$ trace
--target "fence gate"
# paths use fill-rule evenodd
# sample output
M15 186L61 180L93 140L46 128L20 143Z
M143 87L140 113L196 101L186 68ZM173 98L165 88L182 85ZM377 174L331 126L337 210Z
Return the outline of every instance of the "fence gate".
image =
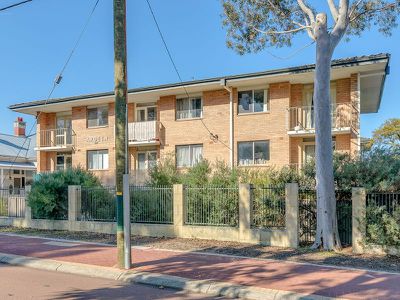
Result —
M317 211L316 190L299 190L299 239L301 245L307 245L311 244L315 241L315 237L317 224ZM337 214L339 235L343 246L350 246L352 243L352 209L351 192L347 191L336 191L337 207Z
M25 217L25 189L2 189L0 192L0 216L21 218Z

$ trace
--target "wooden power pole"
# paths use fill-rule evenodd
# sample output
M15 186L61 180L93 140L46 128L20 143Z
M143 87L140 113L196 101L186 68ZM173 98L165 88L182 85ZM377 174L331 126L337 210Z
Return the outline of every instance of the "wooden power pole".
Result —
M123 177L126 171L127 160L126 145L127 99L127 58L126 35L126 0L114 0L114 70L115 92L115 150L116 172L116 195L117 217L117 230L118 268L124 268L124 247L123 192Z

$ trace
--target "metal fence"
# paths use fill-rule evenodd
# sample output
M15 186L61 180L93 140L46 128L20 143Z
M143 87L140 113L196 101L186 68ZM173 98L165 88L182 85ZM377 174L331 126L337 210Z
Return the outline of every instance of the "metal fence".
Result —
M299 191L299 236L300 244L310 244L315 241L315 237L317 225L317 199L315 190L301 189ZM343 246L351 245L352 241L352 210L351 191L336 191L337 207L338 228L341 241Z
M378 207L383 208L383 210L392 215L395 210L400 207L400 192L393 192L389 193L381 192L369 192L366 196L366 203L367 207Z
M269 187L271 186L262 187L252 186L251 189L252 208L252 213L251 226L258 228L280 228L285 227L285 187Z
M209 186L203 187L184 187L184 194L185 216L185 225L192 225L224 226L237 227L239 223L239 191L238 187L227 187L225 188Z
M82 221L91 221L110 222L116 220L116 208L115 191L115 187L98 187L92 188L82 187L81 192L81 206L79 220Z
M25 202L26 198L24 189L0 189L0 216L5 217L12 217L21 218L25 217Z
M156 187L142 186L130 186L131 221L137 223L173 224L173 188L170 186L160 186Z

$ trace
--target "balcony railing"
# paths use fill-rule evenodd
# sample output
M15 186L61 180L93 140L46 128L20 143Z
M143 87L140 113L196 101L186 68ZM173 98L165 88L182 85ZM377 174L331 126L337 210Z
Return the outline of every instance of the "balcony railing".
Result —
M358 133L359 123L359 112L354 104L350 103L339 103L331 106L331 118L332 130L335 131L352 130ZM288 130L294 132L303 133L307 132L311 132L315 130L315 121L314 106L302 106L300 107L292 107L288 108Z
M60 128L56 129L42 130L39 133L39 142L37 146L37 150L54 150L71 149L75 146L76 136L75 132L70 128Z
M162 126L159 121L147 121L143 122L134 122L128 124L128 140L130 145L137 145L144 144L142 145L153 144L160 144L161 138L161 132Z

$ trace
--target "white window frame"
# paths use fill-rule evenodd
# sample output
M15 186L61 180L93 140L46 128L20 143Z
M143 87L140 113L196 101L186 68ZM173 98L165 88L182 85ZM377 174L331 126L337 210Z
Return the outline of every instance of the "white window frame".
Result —
M200 161L196 161L196 163L193 158L193 148L196 147L201 147L201 159L203 159L203 144L192 144L188 145L177 145L175 150L176 152L176 164L177 168L189 168L194 166ZM189 165L185 165L179 164L178 159L178 148L184 148L184 147L189 149Z
M156 162L158 159L158 151L156 150L151 150L147 151L138 151L136 155L136 170L139 170L139 158L138 160L139 154L145 154L145 170L149 170L149 154L151 154L151 153L156 155Z
M260 87L256 88L245 88L238 90L238 96L237 111L238 115L263 113L271 111L270 110L269 88ZM249 105L252 107L252 111L250 111L240 112L240 102L239 93L243 93L241 92L251 92L252 94L252 100L251 98L252 103ZM263 106L263 111L254 112L254 100L255 92L257 92L258 91L263 91L264 95L263 96L264 101Z
M104 127L108 127L109 125L109 109L108 105L103 105L101 106L87 107L86 120L87 118L87 128L93 128ZM95 109L97 110L97 124L92 126L89 126L89 110L92 110ZM100 126L99 122L100 118L99 117L100 114L98 113L100 112L99 109L106 109L107 111L107 124L101 124Z
M68 169L67 162L66 163L67 159L67 158L71 158L71 162L72 160L72 154L70 153L57 153L56 156L56 160L55 169L59 171L58 166L62 166L57 163L58 157L64 157L64 161L63 168L59 170L66 170ZM72 168L72 165L71 166Z
M242 141L237 143L237 153L238 162L237 160L238 166L250 166L267 165L268 163L271 159L271 154L270 140L258 140L254 141ZM266 159L267 162L262 164L258 163L255 163L255 143L257 143L258 142L262 142L267 143L268 147L268 159ZM250 143L252 144L252 163L246 164L242 164L240 163L241 159L240 160L239 144Z
M156 118L152 121L156 121L158 118L158 109L156 105L151 105L153 106L146 106L136 107L135 121L138 122L144 122L149 121L148 118L148 109L151 108L155 108L156 110ZM145 112L145 120L143 121L139 121L138 114L138 113L140 110L144 110Z
M100 149L98 150L88 150L87 153L87 169L91 171L108 170L109 168L109 150L107 149ZM97 156L102 155L102 159L101 163L98 163L99 167L100 168L91 168L90 165L91 165L90 158L90 153L93 153L97 155ZM106 156L106 160L105 161L104 156ZM93 161L92 164L93 165L94 165Z
M198 119L203 117L203 97L199 96L194 96L190 97L181 97L176 99L176 120L177 120ZM188 112L189 117L180 117L180 115L178 109L178 101L183 101L185 100L189 102L189 109L187 110ZM192 101L190 101L195 99L200 99L201 105L200 112L200 116L198 117L193 117L189 116L191 115L193 111L195 111L197 110L192 108L194 107L191 107L192 103Z

